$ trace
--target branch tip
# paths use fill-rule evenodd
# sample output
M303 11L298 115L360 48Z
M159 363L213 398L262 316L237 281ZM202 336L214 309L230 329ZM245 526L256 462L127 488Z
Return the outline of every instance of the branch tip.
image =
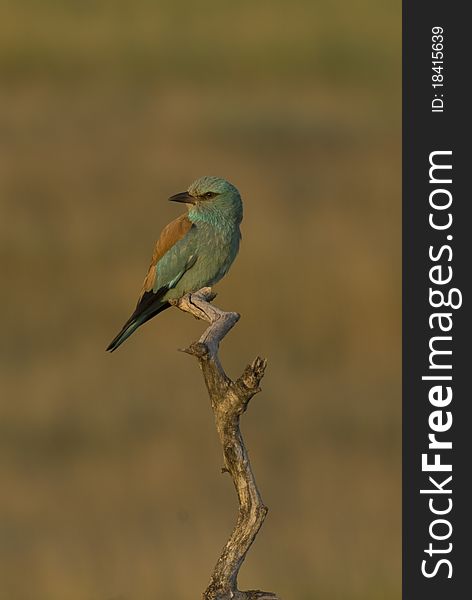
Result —
M280 598L275 594L271 592L265 592L258 590L251 590L243 592L246 600L280 600Z
M201 342L195 342L190 345L186 351L190 354L191 354L201 359L206 358L209 354L210 352L208 347L205 343Z

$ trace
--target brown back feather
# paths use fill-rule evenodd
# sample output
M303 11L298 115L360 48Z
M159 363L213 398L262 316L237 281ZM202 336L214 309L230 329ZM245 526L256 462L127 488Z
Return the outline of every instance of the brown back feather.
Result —
M176 243L185 236L192 226L191 222L186 214L180 216L168 224L162 231L158 241L156 242L152 257L152 260L147 274L144 280L143 287L141 292L140 299L147 292L152 291L155 286L157 273L156 266L161 257Z

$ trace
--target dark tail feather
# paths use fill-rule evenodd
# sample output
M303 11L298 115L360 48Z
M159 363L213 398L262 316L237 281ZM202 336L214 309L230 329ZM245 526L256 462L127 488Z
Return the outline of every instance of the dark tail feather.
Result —
M167 302L159 306L137 316L134 314L130 317L116 337L115 337L105 350L113 352L127 339L132 335L137 328L170 306L171 305Z

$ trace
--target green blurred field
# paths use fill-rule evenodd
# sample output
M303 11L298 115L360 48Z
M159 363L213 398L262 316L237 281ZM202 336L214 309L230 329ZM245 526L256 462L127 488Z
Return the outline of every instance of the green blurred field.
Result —
M159 230L182 209L165 201L203 173L221 175L239 186L246 204L241 253L227 278L218 285L220 307L240 312L243 318L222 346L222 359L233 377L258 353L270 360L262 394L255 398L242 425L269 516L241 572L240 586L275 590L286 600L394 600L400 595L400 3L387 0L232 2L10 0L0 4L0 261L2 272L1 400L0 407L0 600L188 600L199 597L234 521L236 502L229 478L220 475L221 455L201 376L194 360L175 351L197 337L203 326L174 308L157 317L112 356L103 351L133 307Z

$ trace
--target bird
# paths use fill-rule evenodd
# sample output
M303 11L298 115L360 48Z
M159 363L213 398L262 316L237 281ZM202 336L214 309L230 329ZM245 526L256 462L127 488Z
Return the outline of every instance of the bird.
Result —
M187 211L168 224L162 231L155 245L150 266L146 275L135 309L120 331L107 347L107 351L113 352L142 325L169 307L171 300L179 299L187 293L196 291L204 287L211 287L224 277L238 254L241 237L240 226L243 216L243 206L240 194L237 188L226 180L215 176L203 176L192 183L186 191L170 196L169 201L186 204Z

